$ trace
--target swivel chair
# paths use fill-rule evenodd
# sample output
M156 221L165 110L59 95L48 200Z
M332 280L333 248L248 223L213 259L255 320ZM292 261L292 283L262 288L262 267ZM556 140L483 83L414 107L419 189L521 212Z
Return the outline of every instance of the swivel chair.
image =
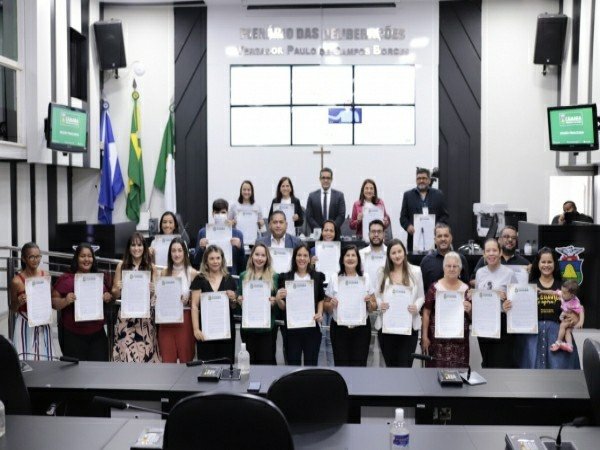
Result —
M344 379L337 371L323 368L303 368L284 375L272 383L267 394L267 398L277 405L281 410L290 424L322 424L339 425L347 422L349 402L347 385Z

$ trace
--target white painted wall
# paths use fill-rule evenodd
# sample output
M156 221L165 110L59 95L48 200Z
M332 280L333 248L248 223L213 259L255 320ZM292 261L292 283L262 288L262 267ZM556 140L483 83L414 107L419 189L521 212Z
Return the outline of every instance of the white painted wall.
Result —
M542 75L542 67L533 64L536 24L536 17L543 12L558 12L558 0L484 0L482 6L482 98L481 201L491 203L507 203L510 209L527 211L529 222L546 223L549 213L549 177L558 174L555 164L555 153L548 150L546 107L557 104L557 77L555 69L550 69L547 77Z
M416 166L432 167L437 164L438 144L438 2L416 3L400 3L393 9L298 10L248 11L239 6L209 5L207 22L208 52L208 188L209 210L213 199L223 197L231 201L237 199L241 181L247 178L253 180L257 201L267 213L278 179L285 175L292 177L296 195L304 205L309 193L318 188L319 156L311 154L318 147L230 147L229 134L229 72L231 64L395 64L412 60L381 56L355 57L343 56L333 60L316 56L227 56L226 48L230 46L265 47L270 42L260 41L240 41L240 27L266 27L270 25L285 27L397 27L406 29L406 40L398 42L380 42L382 46L408 47L413 38L426 38L424 48L409 48L417 68L416 101L416 146L337 146L325 148L333 153L325 156L325 164L334 170L333 187L345 193L348 215L354 201L358 199L360 187L365 178L374 178L378 185L379 194L384 200L392 220L394 235L400 235L399 216L403 191L414 186ZM315 45L313 41L297 41L290 44L300 46ZM361 46L362 42L346 42L342 45Z

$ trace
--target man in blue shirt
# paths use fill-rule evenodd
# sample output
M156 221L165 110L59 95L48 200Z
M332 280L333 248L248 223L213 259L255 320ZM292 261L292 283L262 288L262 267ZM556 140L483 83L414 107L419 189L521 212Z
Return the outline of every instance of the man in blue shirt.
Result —
M443 191L430 187L431 181L430 170L423 168L417 168L416 177L417 186L414 188L405 192L403 196L402 206L400 216L400 224L408 232L407 245L409 251L414 251L413 247L414 219L414 214L435 214L435 219L436 223L448 223L449 216Z
M233 228L231 241L232 249L232 266L227 267L231 275L240 274L244 269L244 252L243 233L239 230ZM214 201L212 207L212 215L214 224L227 224L227 219L228 207L229 205L227 201L219 198ZM203 227L198 233L194 257L194 265L197 269L200 266L204 252L209 243L206 237L206 227Z

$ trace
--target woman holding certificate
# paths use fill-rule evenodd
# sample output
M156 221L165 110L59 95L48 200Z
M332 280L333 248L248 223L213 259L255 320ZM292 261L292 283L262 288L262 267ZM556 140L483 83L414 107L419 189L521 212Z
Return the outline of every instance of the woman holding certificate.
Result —
M193 360L195 351L195 341L192 328L191 313L189 308L183 311L183 323L160 323L158 331L159 347L162 361L176 363L176 362L185 363ZM161 277L173 277L181 279L181 301L184 306L189 306L190 302L190 286L192 281L199 273L192 267L189 259L187 246L181 238L174 238L169 246L167 266L161 273Z
M161 362L158 346L158 342L152 302L154 293L155 268L151 261L148 247L143 237L139 232L135 232L129 239L123 259L117 266L113 283L112 293L115 298L121 298L121 307L115 327L115 341L113 349L113 361L118 362Z
M517 283L515 272L506 266L501 264L501 248L499 242L493 238L485 240L484 247L484 258L486 264L476 272L475 287L478 292L469 294L476 311L473 320L473 335L478 335L478 341L482 356L482 368L513 368L513 336L506 333L506 315L500 313L500 307L506 300L508 285ZM490 300L495 303L495 310L491 310ZM476 308L481 305L480 309Z
M375 219L383 220L382 221L386 230L391 222L385 208L384 201L377 196L377 187L375 183L372 179L365 179L362 185L359 200L353 203L352 213L350 221L350 229L356 230L356 234L360 239L363 235L363 219L370 218L369 222ZM365 223L365 230L368 231L368 223ZM368 232L367 234L367 242L368 240Z
M227 271L225 256L222 249L215 245L209 245L204 253L200 266L200 273L193 281L190 287L192 294L192 320L194 336L196 340L197 356L199 360L203 360L227 357L234 361L235 335L235 328L233 320L233 310L237 305L237 284Z
M394 239L388 245L385 265L377 284L377 301L382 313L383 329L379 329L378 336L383 356L387 367L412 367L413 362L411 354L415 352L418 338L418 332L421 328L421 318L419 313L424 303L424 292L421 268L408 263L406 248L400 240Z
M51 325L52 315L52 307L50 291L50 276L39 267L42 257L38 245L30 241L21 248L21 271L12 278L10 289L10 310L16 314L14 333L14 345L21 359L28 360L51 359L55 354L52 343ZM28 309L34 315L30 324L41 323L36 326L30 326L28 315ZM28 294L35 296L28 302Z
M330 332L335 366L366 366L367 362L371 337L371 324L367 313L374 311L377 307L377 303L368 274L362 272L360 255L355 245L350 245L342 249L340 260L340 273L333 275L327 288L326 295L330 300L325 303L325 307L333 316L331 321Z
M294 195L294 190L292 182L289 177L282 177L277 184L276 196L272 201L269 213L270 218L276 204L294 204L294 212L292 216L292 219L296 228L302 226L304 222L302 207L299 200Z
M536 369L580 369L578 351L573 341L573 352L551 352L550 347L557 339L560 327L561 303L560 289L562 281L557 259L552 249L548 247L542 247L538 252L532 264L529 281L537 286L537 334L516 334L515 345L518 355L518 364L519 368ZM577 316L571 313L564 320L571 322L574 327L578 321ZM509 292L509 299L505 302L507 310L512 310L514 301Z
M310 256L308 247L304 242L294 247L290 271L279 275L276 299L279 308L286 312L286 324L287 330L285 335L284 344L286 348L287 364L292 365L300 365L303 359L305 366L317 366L318 357L321 340L321 334L318 324L322 321L323 305L325 297L324 285L325 277L322 273L314 270L310 266Z
M258 229L262 228L265 224L260 205L257 204L255 200L253 183L248 180L244 180L241 185L237 202L232 202L228 214L228 219L231 226L237 226L237 217L241 210L256 212L257 224ZM253 241L256 237L244 235L245 240Z
M339 257L341 245L339 229L333 220L327 220L323 223L322 232L318 242L310 249L311 259L311 265L325 274L326 280L339 270ZM330 366L334 366L333 353L329 329L331 324L332 314L324 309L322 325L328 328L322 330L322 338L319 357L320 364ZM319 253L324 253L328 259L323 258L319 263L319 257L316 255L318 247ZM337 255L334 262L333 251L337 251ZM337 249L333 247L328 249L327 246L336 245ZM319 244L319 242L332 243L338 244Z
M253 247L247 263L247 269L240 275L237 293L237 300L242 306L242 322L241 335L242 341L246 343L252 364L265 365L273 365L277 363L273 360L274 350L274 342L272 338L272 332L275 322L275 309L278 276L273 270L269 251L265 244L257 243Z
M76 248L70 267L70 272L64 274L59 277L52 290L52 303L54 308L61 311L59 326L59 332L61 347L63 355L89 361L108 361L108 344L104 326L103 302L110 302L112 297L104 275L98 271L94 253L90 244L82 243Z
M466 295L468 285L459 279L462 268L462 264L459 254L455 252L449 252L444 256L443 265L444 276L430 287L425 298L422 321L422 350L424 354L432 356L434 360L427 362L427 367L467 367L469 363L469 326L471 319L471 304Z

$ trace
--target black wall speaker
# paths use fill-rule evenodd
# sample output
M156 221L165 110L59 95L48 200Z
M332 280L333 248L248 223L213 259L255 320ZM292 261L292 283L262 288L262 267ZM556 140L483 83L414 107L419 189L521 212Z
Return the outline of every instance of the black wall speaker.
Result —
M542 14L538 16L536 34L534 60L534 64L555 65L562 65L564 45L567 25L567 16L560 14Z
M109 21L100 21L94 23L94 29L97 49L101 70L108 70L126 67L126 60L121 21L116 20Z

